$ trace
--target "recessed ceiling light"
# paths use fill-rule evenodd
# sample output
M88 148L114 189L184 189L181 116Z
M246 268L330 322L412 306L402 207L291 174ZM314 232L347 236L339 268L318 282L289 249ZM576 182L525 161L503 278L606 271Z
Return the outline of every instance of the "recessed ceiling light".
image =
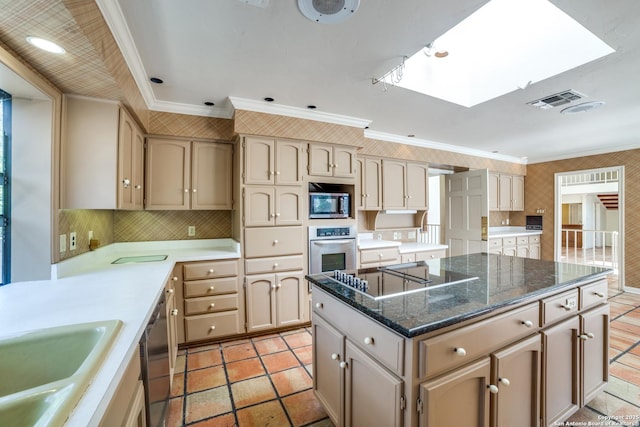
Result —
M270 97L266 97L265 96L264 101L269 102L273 102L274 100L274 98Z
M208 106L212 106L216 105L214 103L210 101L206 101L205 103L204 101L204 105Z
M307 108L310 109L315 109L318 107L315 105L308 105Z
M41 38L33 36L27 36L25 40L32 45L42 50L53 53L58 54L63 54L66 52L64 48L48 40Z
M357 10L361 0L298 0L298 7L301 13L307 18L312 21L323 24L333 24L341 22L352 16Z
M153 83L158 84L162 84L163 82L163 80L159 78L155 77L151 77L150 80Z
M589 111L593 109L598 108L606 103L602 101L594 101L592 102L587 102L575 105L561 110L561 113L566 114L575 114Z
M415 136L415 134L408 134L407 137L412 138L416 137Z

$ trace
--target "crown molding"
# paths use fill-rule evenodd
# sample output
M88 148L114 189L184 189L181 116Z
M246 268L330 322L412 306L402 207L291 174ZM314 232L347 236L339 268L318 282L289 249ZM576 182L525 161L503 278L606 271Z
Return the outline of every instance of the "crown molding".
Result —
M210 117L229 119L233 118L234 109L230 102L226 101L222 107L214 106L203 106L155 100L150 106L150 110L171 113Z
M285 116L318 121L354 127L363 129L371 123L370 120L307 109L297 107L293 107L280 104L275 104L264 101L258 101L230 96L229 99L236 109Z
M521 164L527 164L527 160L522 158L484 151L465 147L431 141L418 138L414 138L370 130L365 130L364 133L365 138L374 139L422 147L468 155Z
M599 149L568 153L564 155L552 156L529 159L528 164L532 164L541 163L585 157L597 155L609 154L611 153L623 151L639 149L640 148L640 144L629 144L625 145L612 147L603 147Z

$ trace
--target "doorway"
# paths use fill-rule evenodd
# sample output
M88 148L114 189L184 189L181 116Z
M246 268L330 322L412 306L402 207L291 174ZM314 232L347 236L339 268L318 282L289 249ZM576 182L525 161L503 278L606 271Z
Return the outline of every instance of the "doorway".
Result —
M613 269L618 291L624 288L624 166L559 173L555 173L555 205L554 256L556 261L604 267Z

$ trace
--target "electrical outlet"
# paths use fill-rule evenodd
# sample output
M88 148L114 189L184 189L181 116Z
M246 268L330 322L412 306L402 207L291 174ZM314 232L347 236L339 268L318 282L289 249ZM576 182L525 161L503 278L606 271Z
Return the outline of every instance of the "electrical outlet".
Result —
M65 253L66 251L67 242L66 239L66 234L61 234L59 237L59 249L60 253Z
M188 226L188 236L195 236L196 232L195 226Z
M74 250L76 250L77 244L77 235L75 231L69 234L69 249L73 251Z
M92 231L88 231L88 239L89 241L93 239L94 235L93 231L91 230Z
M567 298L566 301L566 306L571 308L575 308L577 306L577 302L575 298Z
M398 232L398 239L402 240L403 236L402 237L402 232Z

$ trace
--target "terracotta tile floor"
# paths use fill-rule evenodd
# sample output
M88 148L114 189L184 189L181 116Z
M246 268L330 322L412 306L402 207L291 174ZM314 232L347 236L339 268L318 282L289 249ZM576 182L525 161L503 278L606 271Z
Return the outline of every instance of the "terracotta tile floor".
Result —
M333 427L333 425L313 395L311 372L311 328L304 328L298 330L183 350L179 354L170 405L168 427L196 426L201 427L227 426L254 427L275 426ZM640 417L640 294L621 293L611 286L610 290L611 318L610 342L611 348L610 381L606 390L571 417L564 425L620 425L640 427L640 419L610 424L603 422L603 416L617 417L626 415Z

